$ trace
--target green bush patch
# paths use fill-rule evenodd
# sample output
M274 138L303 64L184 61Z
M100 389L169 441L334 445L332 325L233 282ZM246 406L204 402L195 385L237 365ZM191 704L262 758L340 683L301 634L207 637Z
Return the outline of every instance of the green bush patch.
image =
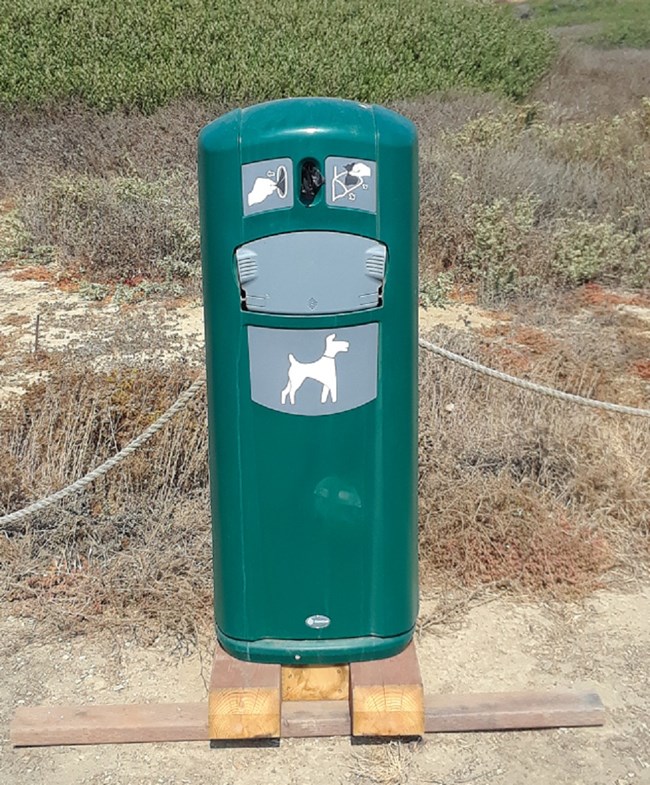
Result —
M507 9L460 0L413 0L407 4L386 0L284 0L275 3L264 0L231 0L227 3L128 0L118 3L95 0L50 0L38 3L28 0L0 1L0 105L41 104L66 99L80 99L105 111L123 105L149 111L184 95L236 104L298 95L315 94L381 102L458 87L494 91L514 97L524 96L550 63L554 48L546 33L518 22Z
M176 173L163 179L149 182L136 177L95 177L89 176L57 177L32 190L21 206L28 236L38 245L45 236L60 250L62 258L80 274L89 275L94 281L107 283L143 277L158 282L187 281L197 276L200 264L199 235L194 206L196 197L189 180ZM87 292L90 299L103 299L99 289Z
M624 46L640 48L650 47L650 3L646 0L532 0L531 4L537 17L546 24L559 27L578 25L599 24L600 30L594 35L587 35L586 40L599 46Z

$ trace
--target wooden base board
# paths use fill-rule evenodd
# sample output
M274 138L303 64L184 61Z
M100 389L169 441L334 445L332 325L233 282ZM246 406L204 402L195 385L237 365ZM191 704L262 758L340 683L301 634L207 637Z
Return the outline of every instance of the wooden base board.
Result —
M17 710L10 727L10 740L13 746L45 746L145 742L188 741L209 740L207 707L205 703L184 703L180 704L158 704L63 706L48 706L22 707Z
M284 666L245 662L232 657L218 645L211 674L207 711L205 704L127 705L72 707L25 707L18 709L10 728L11 743L15 746L35 746L112 743L209 740L234 743L294 737L353 735L357 737L421 736L425 732L476 731L602 725L605 711L596 693L508 693L461 695L436 695L425 698L414 643L393 658L335 666Z
M424 714L424 695L418 660L414 645L412 641L407 648L396 656L385 659L352 663L350 667L350 696L352 719L352 735L357 736L421 736L425 731Z
M17 710L10 727L10 741L14 747L176 741L208 741L212 739L205 702L179 704L146 704L72 707L60 706L22 707ZM600 726L605 723L605 710L598 695L592 692L511 692L507 693L426 696L425 701L425 733L464 732L495 730L516 730L567 727ZM351 731L351 718L348 702L336 701L285 702L282 706L281 737L347 736Z
M280 738L281 683L280 678L280 667L276 665L245 662L228 655L218 644L213 664L209 689L208 712L208 730L210 738L223 740Z
M562 727L597 726L605 723L605 709L598 694L594 692L533 692L523 691L519 692L430 695L425 698L425 731L433 733L448 732L520 730Z
M282 692L282 701L312 701L347 700L349 691L349 665L337 665L335 666L283 666L281 670Z

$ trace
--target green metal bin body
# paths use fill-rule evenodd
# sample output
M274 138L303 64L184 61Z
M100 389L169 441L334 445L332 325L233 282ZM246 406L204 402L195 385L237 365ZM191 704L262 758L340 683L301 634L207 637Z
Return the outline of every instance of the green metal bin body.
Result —
M245 660L300 664L347 662L391 656L409 644L417 613L417 145L414 127L408 120L384 108L331 99L286 99L230 112L202 129L199 140L199 171L208 398L215 608L218 639L227 651Z

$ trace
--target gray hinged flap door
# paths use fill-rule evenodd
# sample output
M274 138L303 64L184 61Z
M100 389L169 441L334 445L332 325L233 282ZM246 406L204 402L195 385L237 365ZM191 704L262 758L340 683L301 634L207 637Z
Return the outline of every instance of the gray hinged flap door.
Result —
M245 296L247 310L286 314L321 314L357 311L378 306L385 275L386 246L373 239L350 234L322 231L307 231L270 236L250 242L237 249L236 258L239 281Z

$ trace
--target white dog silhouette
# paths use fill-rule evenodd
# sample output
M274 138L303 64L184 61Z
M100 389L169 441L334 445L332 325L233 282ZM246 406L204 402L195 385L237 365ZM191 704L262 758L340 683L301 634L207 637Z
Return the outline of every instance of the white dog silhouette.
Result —
M310 363L303 363L296 360L293 354L288 355L290 365L288 373L288 382L281 394L281 403L285 404L288 395L291 405L295 404L295 395L306 379L311 378L322 384L321 403L326 403L328 395L334 404L337 400L337 378L335 356L341 352L348 352L350 342L342 340L336 340L336 334L326 336L325 350L320 359Z

